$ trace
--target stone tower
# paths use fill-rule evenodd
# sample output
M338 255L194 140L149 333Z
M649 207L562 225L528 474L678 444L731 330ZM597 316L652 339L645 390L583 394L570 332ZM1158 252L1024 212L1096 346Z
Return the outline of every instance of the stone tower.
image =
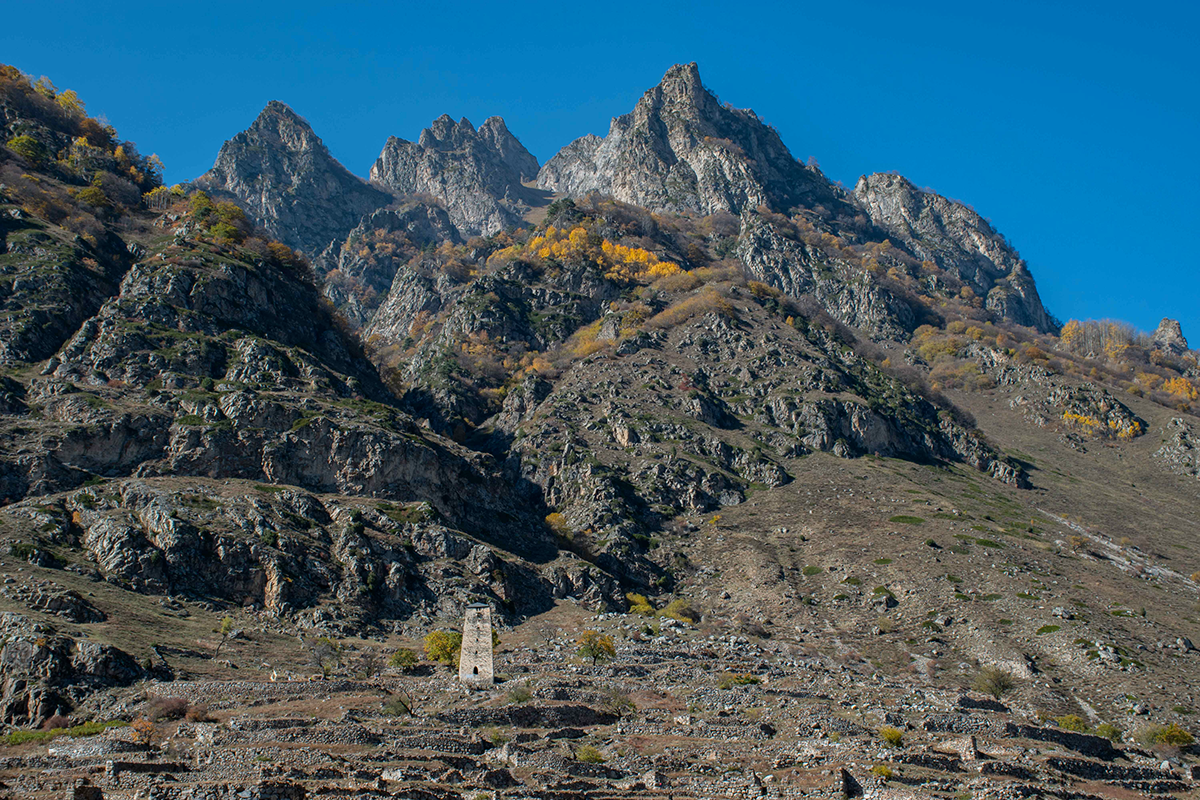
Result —
M459 677L461 682L475 686L489 686L493 684L493 664L491 610L487 604L476 603L468 606L466 610L463 627L463 636L459 664Z

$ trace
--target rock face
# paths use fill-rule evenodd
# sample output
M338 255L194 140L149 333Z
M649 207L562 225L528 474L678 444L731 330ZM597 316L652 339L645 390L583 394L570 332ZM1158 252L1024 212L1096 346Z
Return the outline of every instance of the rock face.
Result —
M447 212L439 204L411 202L394 209L381 210L364 217L342 242L333 242L314 263L315 270L324 277L323 292L350 322L359 327L368 326L375 310L391 288L397 271L424 248L445 242L459 245L461 239Z
M1180 323L1176 320L1164 318L1152 335L1152 341L1155 346L1174 355L1181 355L1189 350L1188 342L1183 335Z
M632 112L613 119L607 137L586 136L569 144L544 166L537 177L539 187L577 197L593 191L653 210L710 214L720 211L737 213L763 205L782 210L835 196L826 179L796 161L773 129L761 122L753 112L722 105L702 84L696 63L672 66L660 83L640 99Z
M854 190L854 197L868 213L872 221L919 259L934 262L939 268L953 272L985 300L987 307L1006 319L1045 332L1057 330L1054 323L1042 305L1031 275L1020 256L991 225L970 208L936 194L922 191L900 175L874 174L860 178Z
M500 117L490 117L477 131L465 117L457 122L444 114L422 132L416 143L391 136L370 172L372 182L402 196L430 195L442 203L462 236L489 235L518 223L530 207L541 204L544 194L522 185L537 175L538 162L509 131Z
M311 257L321 253L333 240L341 240L359 221L361 217L388 204L392 200L387 192L367 184L336 161L306 121L281 102L271 100L250 127L223 144L213 168L196 180L194 184L203 189L231 194L256 222L274 237Z

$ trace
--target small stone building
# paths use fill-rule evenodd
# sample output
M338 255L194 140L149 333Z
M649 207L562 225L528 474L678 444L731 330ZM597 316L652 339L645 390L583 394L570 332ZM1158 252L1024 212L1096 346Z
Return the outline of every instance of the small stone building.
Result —
M476 686L490 686L494 683L493 662L491 609L488 605L480 603L470 604L466 609L463 627L463 634L459 665L459 677L461 682Z

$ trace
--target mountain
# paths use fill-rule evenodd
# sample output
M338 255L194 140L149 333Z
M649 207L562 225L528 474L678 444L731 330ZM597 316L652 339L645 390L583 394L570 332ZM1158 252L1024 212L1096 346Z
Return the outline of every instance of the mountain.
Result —
M342 240L364 215L387 205L392 199L389 194L353 175L334 159L306 121L282 102L270 101L249 128L224 143L212 168L194 182L196 187L233 196L267 233L311 257L323 251L333 240Z
M861 177L854 189L854 197L866 210L872 221L917 258L934 262L941 269L951 271L985 301L985 306L1005 319L1044 332L1055 331L1055 323L1043 307L1027 265L1007 241L972 209L933 193L921 191L901 176L877 174Z
M1017 251L976 212L894 175L865 175L851 193L796 160L755 115L721 105L686 64L677 66L601 139L579 140L539 168L497 117L478 128L443 116L415 144L390 139L370 185L344 172L300 117L273 103L196 184L162 187L156 165L66 95L7 67L0 76L0 714L5 752L0 799L21 786L95 799L93 775L158 796L301 798L366 794L525 797L899 796L898 782L938 797L1123 797L1193 791L1198 581L1194 521L1200 513L1200 362L1173 320L1148 335L1111 321L1052 319ZM456 630L471 603L488 605L499 637L496 688L448 692Z
M533 206L543 204L543 195L522 183L534 180L538 168L537 161L509 131L500 117L490 117L477 130L465 118L456 123L446 114L422 132L416 143L390 136L370 173L372 182L402 196L430 195L442 203L462 236L489 235L520 223L524 214Z
M832 200L835 195L825 178L797 162L775 132L750 111L724 106L703 86L696 63L671 67L658 85L642 96L632 112L613 119L607 137L586 136L571 143L546 163L537 176L538 187L577 197L593 191L653 210L712 214L722 210L736 214L764 205L785 211L792 207Z

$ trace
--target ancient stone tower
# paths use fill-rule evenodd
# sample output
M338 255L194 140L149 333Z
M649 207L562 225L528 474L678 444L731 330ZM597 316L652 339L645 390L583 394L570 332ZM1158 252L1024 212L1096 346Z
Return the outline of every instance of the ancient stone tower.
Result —
M493 666L491 610L487 604L475 603L467 607L464 620L463 635L459 665L459 677L462 682L478 686L489 686L493 684Z

